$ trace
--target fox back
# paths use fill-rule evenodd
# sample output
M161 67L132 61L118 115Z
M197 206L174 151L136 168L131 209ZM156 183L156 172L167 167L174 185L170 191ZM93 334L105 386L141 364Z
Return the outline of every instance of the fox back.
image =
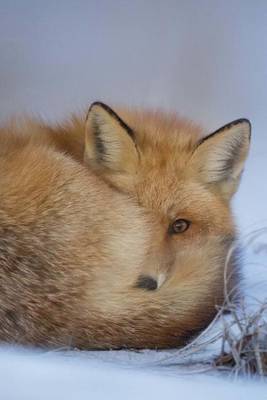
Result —
M234 292L238 281L238 268L235 257L228 258L229 251L235 243L236 233L230 206L231 198L237 189L249 148L250 124L244 119L235 121L207 136L198 126L167 113L120 109L114 111L102 103L93 103L86 118L73 117L69 123L52 127L35 121L4 127L0 132L0 340L28 344L58 346L70 345L81 348L163 348L183 345L210 322L216 312L216 306L224 301L226 278L229 292Z

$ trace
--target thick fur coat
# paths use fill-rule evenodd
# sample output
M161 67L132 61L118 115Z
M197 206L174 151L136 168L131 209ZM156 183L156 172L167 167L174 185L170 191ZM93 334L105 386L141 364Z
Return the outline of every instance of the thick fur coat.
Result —
M209 323L224 300L225 276L229 281L228 290L234 292L238 279L238 270L233 258L229 260L227 274L225 268L228 251L235 244L236 232L230 207L230 201L237 188L248 152L250 137L250 124L246 119L238 120L207 136L199 127L172 114L139 110L112 109L101 103L93 103L86 117L73 117L66 124L51 126L32 120L13 122L0 129L0 340L30 345L71 346L82 348L164 348L182 345Z

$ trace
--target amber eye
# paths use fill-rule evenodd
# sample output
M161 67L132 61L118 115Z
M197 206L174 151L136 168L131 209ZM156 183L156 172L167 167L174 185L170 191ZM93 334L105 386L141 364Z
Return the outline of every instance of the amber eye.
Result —
M183 219L177 219L171 224L170 229L170 233L175 234L182 233L186 231L189 227L190 225L190 221Z

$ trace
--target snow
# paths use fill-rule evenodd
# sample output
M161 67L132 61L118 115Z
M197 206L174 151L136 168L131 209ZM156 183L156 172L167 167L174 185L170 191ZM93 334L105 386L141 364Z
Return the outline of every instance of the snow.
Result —
M189 399L214 399L215 395L217 400L229 398L241 399L252 398L265 399L267 395L266 390L266 384L258 381L232 381L211 376L188 375L184 376L174 373L167 373L163 370L151 371L146 368L140 369L128 369L104 363L96 360L85 360L84 358L49 355L31 354L18 351L14 352L2 350L0 362L1 384L1 398L8 400L33 400L62 399L66 400L101 399L119 400L146 399L176 399L186 395Z
M40 2L29 0L0 1L1 6L0 25L0 49L1 53L0 72L0 119L4 120L12 114L25 112L44 115L48 120L57 120L97 99L113 103L138 104L177 110L182 114L204 124L209 132L240 116L250 118L253 126L252 148L240 189L233 204L240 232L240 237L245 246L244 265L244 289L250 302L267 298L267 234L264 230L267 225L267 187L265 174L267 166L267 126L266 122L267 86L267 23L267 2L261 1L237 0L233 2L215 2L211 0L173 0L121 1L111 2L104 0L55 2L51 0ZM190 399L267 399L267 385L258 379L235 379L209 371L205 372L187 367L177 366L177 352L139 352L50 352L3 347L0 350L0 391L2 400L83 399L176 399L185 396ZM251 243L247 240L257 228L263 231ZM216 346L210 352L216 352Z
M154 371L143 369L124 368L94 360L87 360L77 357L66 357L62 356L33 354L18 351L14 352L2 350L0 363L1 383L1 398L8 400L15 399L24 400L45 400L49 399L80 400L92 398L96 400L101 399L153 399L157 400L162 398L175 399L185 395L189 398L208 399L213 399L215 394L217 400L228 398L246 399L253 395L257 398L263 399L266 392L266 384L258 381L232 381L211 376L181 375L174 373L167 373L162 370Z

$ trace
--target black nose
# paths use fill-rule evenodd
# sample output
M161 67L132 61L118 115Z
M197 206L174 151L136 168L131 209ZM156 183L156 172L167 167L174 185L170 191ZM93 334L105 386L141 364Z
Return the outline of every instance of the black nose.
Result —
M144 289L147 290L152 291L157 289L158 285L157 281L153 278L149 276L145 275L140 275L135 285L136 288Z

